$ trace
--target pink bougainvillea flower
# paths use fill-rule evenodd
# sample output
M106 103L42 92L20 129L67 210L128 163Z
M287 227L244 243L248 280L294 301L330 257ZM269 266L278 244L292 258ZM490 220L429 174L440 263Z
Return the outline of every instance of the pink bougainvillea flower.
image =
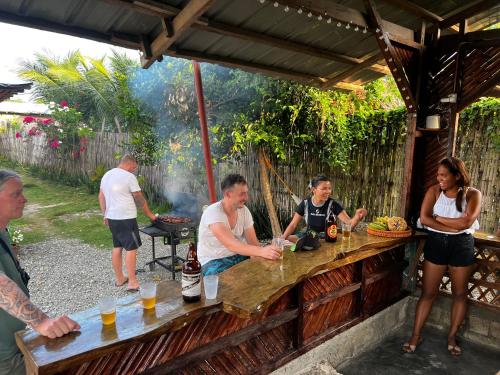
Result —
M24 116L23 123L30 123L35 121L35 118L31 116L26 116L25 118Z
M22 138L22 134L20 132L16 132L15 137L18 138Z
M49 143L49 147L53 149L55 149L59 148L60 144L60 142L56 139L58 138L54 139Z
M38 128L35 126L34 126L29 129L28 134L30 136L34 136L38 134Z
M80 148L80 153L82 153L86 151L86 147L82 146Z
M75 158L75 159L79 157L80 156L80 152L78 151L73 151L72 154L73 158Z
M43 119L43 124L47 125L52 123L53 121L53 119L51 118L46 118L48 119Z
M63 107L68 107L68 102L65 100L64 100L60 102L60 106Z
M82 137L80 141L81 144L83 145L87 145L88 143L88 138L86 137Z

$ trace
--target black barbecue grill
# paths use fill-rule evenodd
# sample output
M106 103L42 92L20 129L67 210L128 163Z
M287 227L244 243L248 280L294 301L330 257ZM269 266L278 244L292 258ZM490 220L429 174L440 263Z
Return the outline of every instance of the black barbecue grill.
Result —
M191 220L190 222L176 223L167 223L157 220L150 225L140 229L141 232L151 237L152 243L152 260L146 264L152 272L157 264L172 272L172 277L175 281L175 272L181 271L183 259L177 255L176 247L180 244L181 240L187 239L191 239L196 242L197 223ZM171 255L163 257L156 257L155 240L158 237L163 237L163 245L169 245L171 249ZM169 258L171 262L166 262Z

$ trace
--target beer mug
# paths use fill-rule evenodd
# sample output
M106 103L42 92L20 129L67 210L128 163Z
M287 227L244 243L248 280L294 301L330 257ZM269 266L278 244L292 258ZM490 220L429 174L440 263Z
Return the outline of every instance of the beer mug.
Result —
M156 283L152 282L147 282L149 283L145 283L140 286L140 295L144 309L151 309L155 307L156 303Z
M110 325L115 323L116 319L116 301L115 297L108 296L101 299L99 303L99 307L102 323L105 325Z

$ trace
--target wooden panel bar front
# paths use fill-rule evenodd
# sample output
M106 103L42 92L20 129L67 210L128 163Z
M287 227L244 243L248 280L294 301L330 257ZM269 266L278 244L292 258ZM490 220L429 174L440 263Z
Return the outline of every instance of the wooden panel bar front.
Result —
M116 325L107 327L101 324L99 313L95 308L72 315L82 326L81 331L52 341L29 330L18 333L15 339L25 356L28 372L32 374L133 374L137 373L152 374L178 373L183 374L217 373L228 374L267 373L394 302L401 297L402 270L405 266L403 245L418 238L392 239L372 236L365 233L353 233L350 242L340 240L333 244L325 243L316 251L294 253L286 251L283 261L270 261L259 258L250 259L235 266L220 275L218 300L187 304L182 301L179 284L173 281L162 282L158 286L157 307L151 311L144 311L136 295L119 300Z

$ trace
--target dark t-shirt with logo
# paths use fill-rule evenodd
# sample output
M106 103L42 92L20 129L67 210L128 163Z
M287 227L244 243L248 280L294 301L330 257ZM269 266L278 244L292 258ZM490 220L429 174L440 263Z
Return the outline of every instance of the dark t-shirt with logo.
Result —
M312 198L308 198L308 199L301 202L296 208L295 212L302 216L305 216L306 208L307 203L307 218L305 218L307 224L309 228L314 230L318 232L324 232L328 212L328 208L331 201L331 212L336 216L344 210L342 206L337 202L330 197L322 206L315 206L312 202Z

